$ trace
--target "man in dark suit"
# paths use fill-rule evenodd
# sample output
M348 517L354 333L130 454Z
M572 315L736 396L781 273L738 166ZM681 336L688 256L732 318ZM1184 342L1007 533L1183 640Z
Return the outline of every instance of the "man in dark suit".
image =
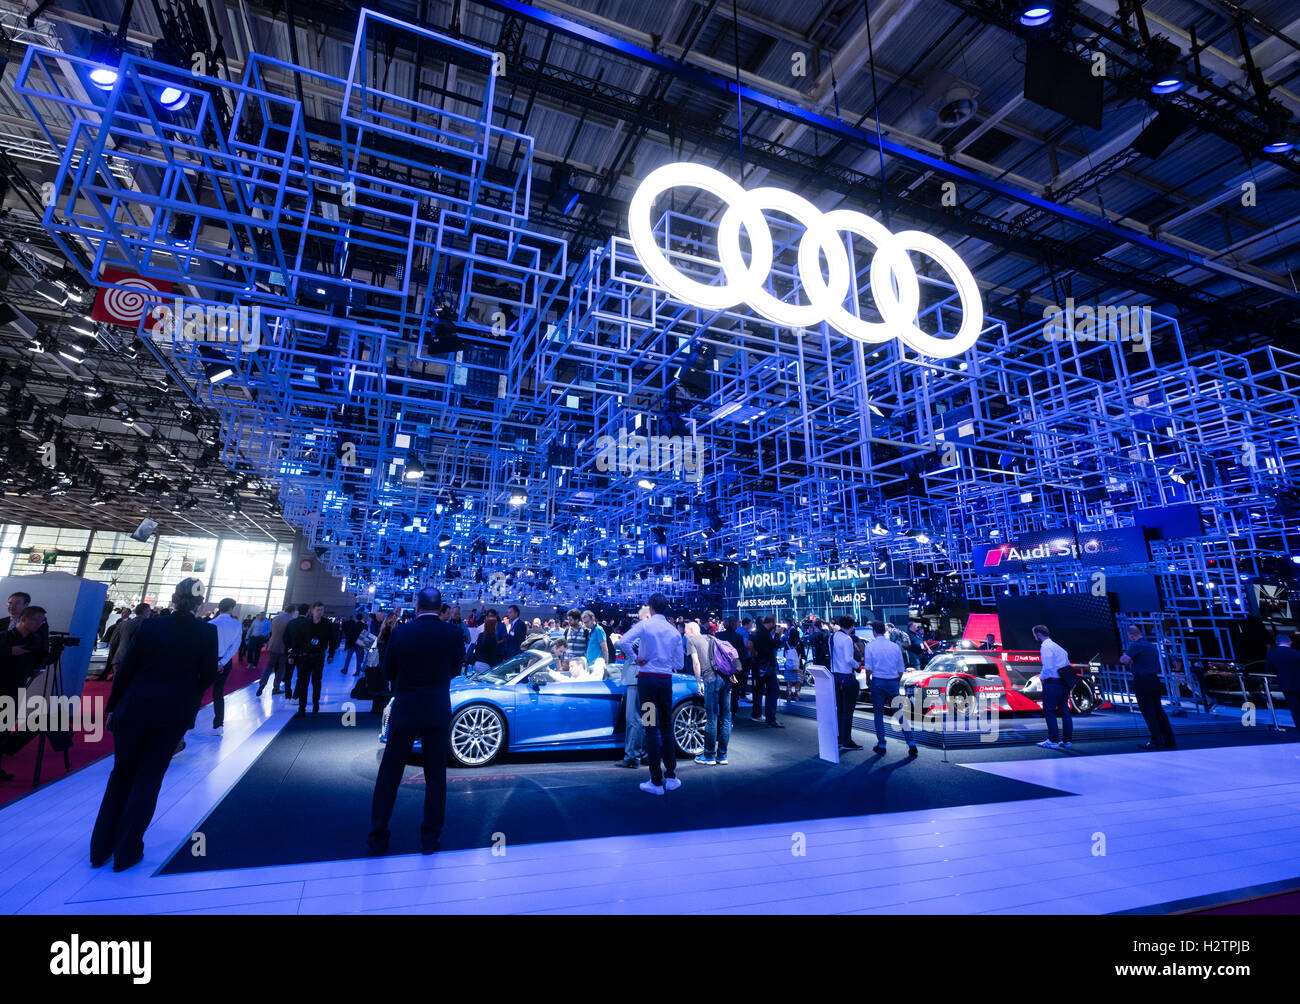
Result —
M98 868L113 856L115 872L125 870L143 859L143 837L153 815L164 774L177 747L194 722L203 692L213 683L217 672L218 642L217 629L194 618L194 611L203 601L203 583L191 578L179 583L172 597L174 613L167 617L151 617L140 624L115 679L106 707L108 728L114 733L114 763L91 837L91 865Z
M1276 675L1278 687L1283 693L1292 716L1294 727L1300 728L1300 652L1296 651L1292 644L1292 636L1280 632L1276 637L1276 645L1269 649L1266 658L1266 669Z
M507 613L505 621L505 635L503 659L510 658L519 654L527 637L527 626L522 620L519 606L512 605L507 608Z
M106 660L108 671L106 679L111 679L122 663L131 641L143 620L150 616L151 610L148 604L140 603L134 609L135 616L120 622L114 626Z
M459 628L439 618L442 601L440 591L431 587L418 594L415 620L394 629L384 652L383 671L394 695L386 744L377 777L372 804L372 828L367 842L372 854L387 851L390 836L389 823L406 763L416 737L420 739L424 753L425 798L421 842L424 855L439 850L438 842L445 815L446 789L446 756L450 710L449 681L460 673L463 649Z

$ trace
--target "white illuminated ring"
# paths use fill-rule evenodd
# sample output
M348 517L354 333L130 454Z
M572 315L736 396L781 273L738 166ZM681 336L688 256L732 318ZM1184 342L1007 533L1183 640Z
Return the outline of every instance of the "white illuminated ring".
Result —
M916 231L894 233L864 214L846 209L823 213L801 195L766 186L749 192L720 172L702 165L675 163L656 168L639 186L629 205L629 236L634 250L650 277L671 295L691 305L722 311L745 302L759 315L783 327L802 328L824 322L849 337L873 344L896 337L928 357L950 357L963 353L975 343L984 323L982 301L974 276L953 249L934 236ZM675 187L692 187L708 192L728 205L717 227L718 265L725 281L707 284L691 278L670 263L654 237L652 212L655 201L663 193ZM961 303L962 321L955 336L942 339L919 328L920 284L908 251L929 257L947 271ZM763 210L774 210L794 219L805 228L798 250L798 271L806 303L787 303L766 290L776 250ZM870 285L882 322L865 321L844 305L857 295L843 233L859 236L875 246L870 267ZM742 227L748 236L752 255L746 265L739 241Z

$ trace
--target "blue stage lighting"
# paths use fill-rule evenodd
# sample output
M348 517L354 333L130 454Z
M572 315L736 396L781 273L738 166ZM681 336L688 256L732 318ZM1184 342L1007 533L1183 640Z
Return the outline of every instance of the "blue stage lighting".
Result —
M112 89L119 77L119 72L116 67L104 66L98 66L90 71L89 76L91 83L97 88L106 92Z
M1171 76L1163 76L1150 85L1150 91L1155 94L1160 95L1174 93L1182 89L1183 85L1183 81L1177 77Z
M1024 8L1019 18L1021 24L1028 27L1040 27L1050 22L1053 16L1053 10L1051 4L1043 2L1035 2Z
M179 111L187 105L190 97L188 92L176 87L169 86L162 89L158 96L158 103L167 110L174 112Z

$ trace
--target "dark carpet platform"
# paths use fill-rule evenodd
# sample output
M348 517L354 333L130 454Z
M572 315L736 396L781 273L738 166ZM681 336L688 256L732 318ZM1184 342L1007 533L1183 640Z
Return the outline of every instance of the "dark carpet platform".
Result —
M494 832L503 832L513 844L766 823L1045 797L1060 793L1034 785L955 768L927 751L913 762L898 743L885 758L857 752L850 761L833 766L817 758L815 723L789 717L784 731L755 726L746 719L735 726L728 767L703 767L688 761L678 766L683 787L660 798L637 790L649 771L617 769L615 751L515 755L482 770L449 769L448 821L441 840L444 849L488 846ZM252 767L198 828L206 837L207 855L195 858L185 844L162 870L166 873L250 867L361 857L379 754L377 718L362 715L355 727L344 727L336 714L291 720ZM418 830L424 789L421 768L410 767L400 790L393 822L392 853L418 853Z
M887 756L855 751L837 766L817 759L815 722L786 715L784 731L753 725L743 708L732 738L729 766L707 767L685 762L678 766L683 788L658 798L636 789L649 771L617 769L615 751L519 755L480 770L449 769L448 820L441 839L444 850L489 846L498 831L517 844L746 825L1051 797L1062 792L957 766L966 763L1118 753L1146 756L1132 739L1086 743L1067 754L1035 748L995 746L946 752L924 747L916 761L906 757L904 745L891 740ZM207 856L195 858L184 843L162 871L164 874L347 859L363 856L373 783L380 754L376 717L362 714L356 726L344 727L337 714L291 720L198 828L206 837ZM393 820L391 854L416 853L424 787L421 768L410 767L400 790ZM1187 735L1179 738L1183 748L1283 741L1275 734L1259 729L1237 736Z

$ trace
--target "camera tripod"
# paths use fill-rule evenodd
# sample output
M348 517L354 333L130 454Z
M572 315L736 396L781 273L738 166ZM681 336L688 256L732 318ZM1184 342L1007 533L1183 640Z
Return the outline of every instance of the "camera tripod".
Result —
M39 787L45 746L49 742L53 752L54 744L49 737L50 727L53 723L54 698L62 696L63 686L62 659L63 647L59 645L48 668L43 695L46 702L46 727L38 731L35 766L32 787ZM68 735L68 744L62 751L65 770L65 774L71 772L70 754L71 742L71 723L69 723Z

